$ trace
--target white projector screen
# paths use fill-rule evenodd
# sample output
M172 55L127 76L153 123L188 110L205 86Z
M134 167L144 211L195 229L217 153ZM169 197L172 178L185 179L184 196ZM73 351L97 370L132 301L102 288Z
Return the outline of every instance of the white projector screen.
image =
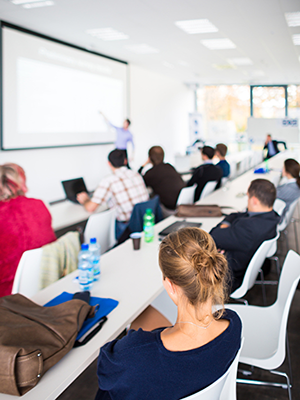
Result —
M7 150L112 143L115 139L115 134L99 113L100 109L113 125L122 125L123 119L127 117L127 63L117 61L61 43L7 26L3 23L2 30L2 149Z

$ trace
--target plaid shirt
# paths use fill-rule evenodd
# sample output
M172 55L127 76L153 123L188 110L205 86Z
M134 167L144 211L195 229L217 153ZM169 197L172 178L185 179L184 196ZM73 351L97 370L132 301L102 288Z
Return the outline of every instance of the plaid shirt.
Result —
M119 221L129 221L133 208L135 204L149 200L148 193L143 179L139 174L124 166L123 167L117 168L112 175L107 177L102 180L93 195L91 201L98 204L105 202L108 204L109 208L116 207L116 219Z

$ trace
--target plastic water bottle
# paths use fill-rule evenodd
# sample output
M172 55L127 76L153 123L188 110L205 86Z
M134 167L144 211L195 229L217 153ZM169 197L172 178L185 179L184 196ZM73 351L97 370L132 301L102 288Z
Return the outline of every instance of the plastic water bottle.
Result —
M145 215L144 213L143 222L143 227L145 242L149 242L153 241L154 237L154 226L155 224L154 219L154 215L151 209L147 209Z
M91 238L90 240L90 244L89 249L92 255L93 268L94 276L94 281L95 281L99 280L100 274L100 262L101 248L100 244L97 243L97 239L95 238Z
M93 277L93 265L91 252L89 250L89 245L87 244L82 244L81 246L81 250L78 255L78 261L79 279L79 283L81 290L89 290L92 288L94 275Z

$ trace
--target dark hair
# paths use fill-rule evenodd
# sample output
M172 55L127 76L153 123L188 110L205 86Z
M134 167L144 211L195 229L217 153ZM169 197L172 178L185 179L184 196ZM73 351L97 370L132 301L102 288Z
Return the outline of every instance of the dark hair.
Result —
M149 156L150 160L154 166L159 164L163 162L164 158L164 151L161 146L154 146L149 149Z
M125 161L126 159L124 150L114 149L116 150L111 151L108 156L108 159L114 168L119 168L125 165Z
M269 207L272 207L276 198L276 189L273 183L265 179L257 179L252 181L248 189L249 198L250 197L255 196L260 202L262 204Z
M160 246L159 253L159 264L164 278L166 277L173 283L181 288L189 303L195 306L205 303L208 299L212 299L213 305L219 304L223 306L223 310L220 311L219 316L223 313L225 300L227 296L228 266L226 259L217 249L213 238L206 232L198 228L189 228L180 229L164 238Z
M298 162L296 160L292 159L286 159L284 162L285 171L291 175L292 175L293 178L295 178L300 189L300 166Z
M202 153L202 154L206 155L209 159L212 159L213 158L215 154L215 150L212 147L208 146L204 146L201 151Z
M128 124L129 127L131 123L131 121L129 119L125 119L125 120Z
M220 143L216 145L216 151L218 151L222 157L225 157L227 153L227 146L224 144Z

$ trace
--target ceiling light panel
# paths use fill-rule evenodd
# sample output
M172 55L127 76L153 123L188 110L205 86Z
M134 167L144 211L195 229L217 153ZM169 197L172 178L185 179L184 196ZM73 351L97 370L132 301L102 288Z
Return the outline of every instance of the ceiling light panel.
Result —
M107 28L91 29L86 31L86 33L92 36L102 40L105 41L109 41L124 40L129 39L129 36L112 28L109 27Z
M135 45L125 46L126 49L137 54L150 54L159 53L159 50L152 47L146 44L138 44L140 45Z
M292 37L294 45L300 45L300 34L294 34L296 35L292 35Z
M168 68L173 69L176 67L172 64L168 62L165 61L161 63L163 64L163 65Z
M16 5L19 5L27 3L32 3L39 2L42 0L11 0L11 4L12 3Z
M231 58L226 60L231 64L236 66L253 65L253 63L251 59L244 57L246 58Z
M54 1L50 1L51 0L47 1L42 1L26 4L25 4L21 7L28 9L42 7L49 6L53 6L55 4Z
M230 39L224 38L220 39L211 39L201 40L201 43L206 47L212 50L223 49L232 49L237 47L235 45Z
M189 34L195 34L204 33L217 32L218 28L213 25L208 19L198 19L194 20L190 20L180 21L175 22L176 26L181 29L185 32Z
M295 27L300 26L300 12L293 12L289 13L285 13L285 17L288 25L290 27Z

